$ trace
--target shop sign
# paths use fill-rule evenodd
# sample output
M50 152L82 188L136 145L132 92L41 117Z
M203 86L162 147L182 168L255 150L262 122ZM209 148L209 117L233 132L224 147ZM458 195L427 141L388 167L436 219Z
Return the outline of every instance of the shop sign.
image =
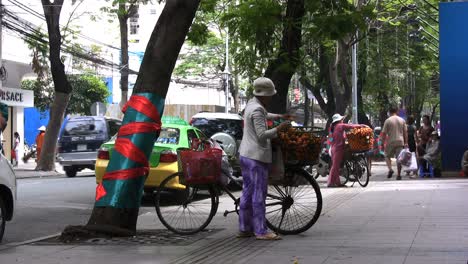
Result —
M18 89L2 87L1 89L0 87L0 102L1 102L9 106L33 107L34 107L34 92L29 90Z

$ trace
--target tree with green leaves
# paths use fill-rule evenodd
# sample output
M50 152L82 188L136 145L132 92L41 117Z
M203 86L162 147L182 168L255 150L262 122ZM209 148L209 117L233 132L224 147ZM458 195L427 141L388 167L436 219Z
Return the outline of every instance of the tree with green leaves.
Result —
M358 43L358 103L359 122L370 124L369 116L374 117L373 112L381 113L384 118L383 102L406 100L410 85L403 85L405 81L409 84L411 76L425 76L421 81L430 75L435 76L435 66L426 45L413 41L407 41L407 36L414 30L408 20L418 14L427 13L427 5L419 4L420 10L411 10L414 0L370 1L331 1L252 1L248 0L238 1L210 0L202 4L201 11L195 21L199 28L228 28L230 37L230 52L233 56L234 67L241 78L251 81L258 76L265 75L274 80L278 91L275 106L279 109L269 109L278 112L284 111L287 103L287 93L290 88L291 75L298 74L303 85L312 92L322 110L330 117L337 112L342 114L350 112L351 94L351 46ZM426 68L425 73L413 74L418 71L412 66L408 72L406 65L418 61L415 65L421 69ZM198 67L195 60L184 65L186 73ZM416 97L424 98L424 91L418 91ZM379 102L380 110L373 107L373 102ZM413 110L421 107L408 106ZM419 84L416 89L428 90L422 88ZM215 17L214 22L208 17ZM202 40L207 38L198 37Z
M96 202L91 216L86 226L66 228L62 234L61 239L68 240L84 234L93 236L97 233L104 233L112 235L129 236L135 234L138 215L144 184L149 170L148 160L161 127L161 122L160 118L163 114L165 98L169 87L170 79L180 51L196 13L200 0L172 0L167 2L161 14L149 40L132 96L124 109L125 113L122 126L119 131L114 150L102 182L96 189Z
M109 96L109 92L103 80L96 76L88 73L86 74L82 74L66 75L72 87L71 97L73 98L66 107L65 115L72 114L91 115L91 105L96 102L106 102L107 97ZM21 84L21 89L33 90L35 95L35 107L42 111L48 110L50 105L52 105L55 93L52 83L50 82L50 78L45 79L41 78L30 80L23 80Z
M41 0L47 25L48 38L49 42L49 51L48 55L50 63L50 68L54 85L55 96L51 105L50 118L47 128L47 132L44 141L41 158L38 162L36 170L50 171L55 169L55 151L59 132L70 97L72 91L72 87L65 73L65 68L61 58L61 54L62 38L60 28L60 16L64 0L57 0L52 2L48 0Z

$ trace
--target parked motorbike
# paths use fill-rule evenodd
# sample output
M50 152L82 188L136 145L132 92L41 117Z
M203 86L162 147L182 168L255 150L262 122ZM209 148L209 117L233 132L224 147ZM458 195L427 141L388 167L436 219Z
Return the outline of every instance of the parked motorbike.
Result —
M24 155L22 159L24 163L26 163L28 162L30 158L36 158L36 154L37 148L36 144L29 145L26 143L24 144L25 148L24 151Z
M326 148L323 148L319 156L319 159L317 164L310 166L306 166L304 169L311 174L311 176L315 178L316 179L320 177L320 176L325 177L329 176L329 172L331 167L331 157L328 152Z

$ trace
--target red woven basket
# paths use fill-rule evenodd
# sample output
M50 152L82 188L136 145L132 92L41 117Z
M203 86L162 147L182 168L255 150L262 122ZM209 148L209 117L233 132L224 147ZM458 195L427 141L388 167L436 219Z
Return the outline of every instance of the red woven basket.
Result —
M221 168L222 150L214 148L208 148L202 151L187 150L183 150L179 152L180 158L180 165L182 169L183 174L185 183L194 185L199 184L211 184L215 183L219 180L221 173Z

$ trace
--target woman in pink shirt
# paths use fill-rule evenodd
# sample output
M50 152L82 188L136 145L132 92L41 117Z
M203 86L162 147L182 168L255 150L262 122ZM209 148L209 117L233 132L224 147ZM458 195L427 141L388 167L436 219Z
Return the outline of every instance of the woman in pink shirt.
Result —
M354 128L365 127L364 125L346 124L342 122L345 117L339 114L335 114L332 118L332 123L330 127L330 132L332 139L330 144L331 148L332 166L329 175L327 185L329 187L345 187L345 185L340 183L340 169L344 154L345 142L345 130Z

